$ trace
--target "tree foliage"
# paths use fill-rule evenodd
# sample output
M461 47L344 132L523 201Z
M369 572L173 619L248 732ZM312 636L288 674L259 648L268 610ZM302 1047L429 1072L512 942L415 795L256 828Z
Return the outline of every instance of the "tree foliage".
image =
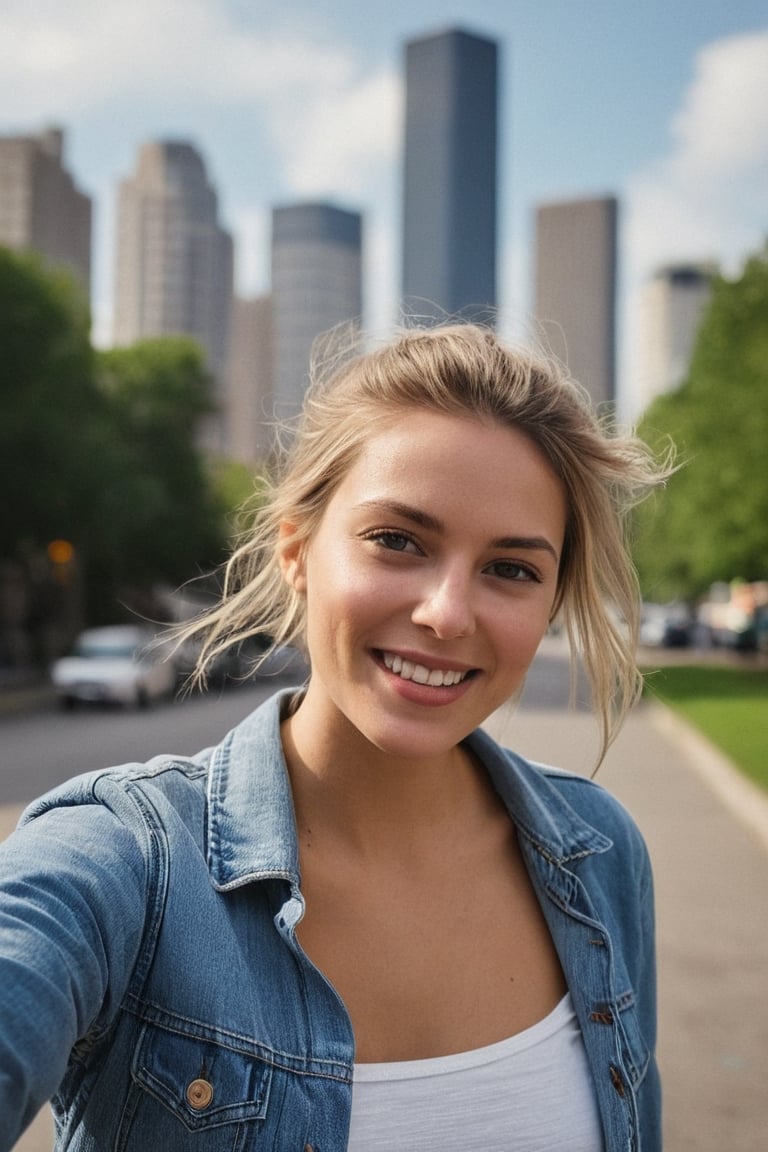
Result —
M681 466L662 495L638 512L635 554L645 596L652 599L693 598L705 592L713 581L765 579L768 574L768 373L768 248L748 261L738 279L717 278L695 347L688 376L678 391L659 397L643 418L639 433L652 444L670 436L678 448Z
M111 475L103 506L102 551L120 558L123 578L138 584L155 579L178 582L220 559L225 533L225 512L214 490L203 455L195 443L201 420L213 411L202 349L191 339L180 336L144 340L133 345L97 354L97 380L103 396L108 400L112 420Z
M95 385L87 303L75 283L67 274L45 270L37 258L0 248L0 481L4 498L0 502L0 558L11 559L22 550L43 546L53 538L89 533L89 496L98 475L99 433L106 409Z
M87 593L86 612L91 620L110 616L127 590L140 593L159 581L179 583L221 560L228 531L227 511L198 441L201 422L212 413L211 388L201 348L186 336L147 340L126 348L95 353L90 343L87 301L69 275L45 267L36 257L0 248L0 478L4 498L0 502L0 560L23 567L39 562L51 540L71 541Z

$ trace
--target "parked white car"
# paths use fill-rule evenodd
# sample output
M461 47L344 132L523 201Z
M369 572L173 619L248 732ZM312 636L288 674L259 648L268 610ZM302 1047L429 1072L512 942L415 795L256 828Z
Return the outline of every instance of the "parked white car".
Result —
M88 629L80 634L71 654L55 661L50 670L53 686L63 706L70 708L81 702L101 702L146 708L151 701L173 693L177 682L176 668L161 652L152 647L153 632L140 626L116 625L117 626Z

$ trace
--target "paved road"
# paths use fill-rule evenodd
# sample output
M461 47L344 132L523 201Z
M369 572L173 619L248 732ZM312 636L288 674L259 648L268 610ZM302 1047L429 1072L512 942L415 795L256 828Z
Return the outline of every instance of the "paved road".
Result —
M665 1087L665 1152L766 1152L768 1145L768 803L761 794L739 788L740 780L712 750L656 705L643 705L633 713L597 777L634 813L648 840L656 873L660 988L660 1060ZM589 775L597 753L598 735L593 719L583 708L568 712L567 665L559 641L546 641L520 705L503 709L488 722L497 737L528 755ZM17 1146L16 1152L50 1152L50 1122L43 1116Z

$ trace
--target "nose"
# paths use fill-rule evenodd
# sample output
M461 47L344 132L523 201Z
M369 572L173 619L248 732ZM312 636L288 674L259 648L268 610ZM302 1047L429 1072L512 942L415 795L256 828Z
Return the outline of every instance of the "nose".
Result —
M473 635L476 626L471 575L457 566L434 572L412 612L412 619L414 623L427 628L441 640Z

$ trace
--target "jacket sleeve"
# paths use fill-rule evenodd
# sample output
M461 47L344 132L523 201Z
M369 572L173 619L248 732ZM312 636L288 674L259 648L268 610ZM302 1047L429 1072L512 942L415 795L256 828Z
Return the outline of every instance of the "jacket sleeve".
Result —
M140 946L147 904L145 859L138 839L108 808L94 803L51 808L22 826L0 845L0 1152L9 1151L41 1106L55 1094L66 1070L73 1047L86 1038L95 1040L108 1027L120 1004Z

